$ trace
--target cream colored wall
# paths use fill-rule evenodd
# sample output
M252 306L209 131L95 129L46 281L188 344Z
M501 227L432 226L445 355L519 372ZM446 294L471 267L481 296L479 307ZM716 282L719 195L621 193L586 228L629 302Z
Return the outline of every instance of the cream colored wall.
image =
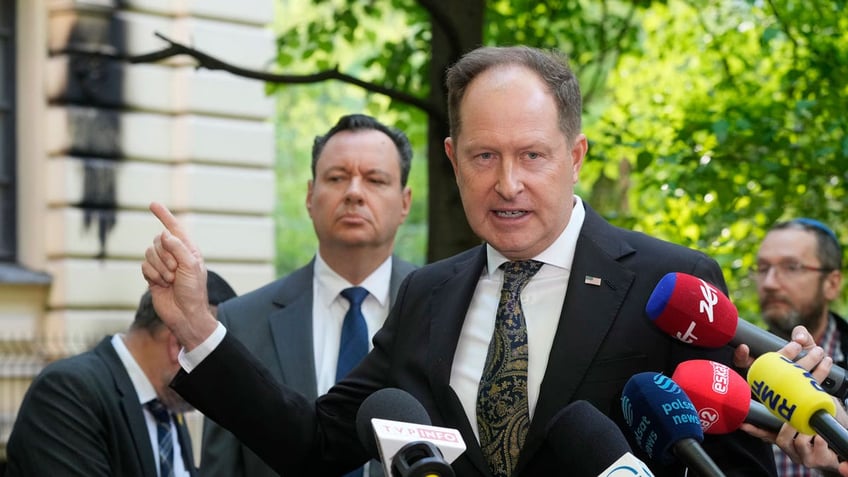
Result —
M66 105L56 101L65 91L70 63L66 48L132 55L148 53L168 46L153 34L157 32L245 68L263 69L275 55L272 31L273 0L111 0L18 0L17 22L19 264L32 271L50 274L50 285L0 283L0 329L13 331L17 341L47 336L64 341L59 354L80 352L87 342L78 338L90 335L95 342L101 335L125 329L145 285L139 270L144 251L161 227L146 209L151 200L163 202L176 212L206 256L208 267L222 274L240 294L274 279L273 258L274 154L273 101L265 96L264 84L222 72L194 69L192 59L182 56L155 64L120 63L123 94L122 106L117 112L119 133L106 148L121 151L115 175L116 220L102 247L96 226L85 226L84 211L77 206L83 195L83 163L71 155L82 128L97 126L98 108ZM122 52L99 36L79 34L80 24L95 33L110 17L126 35ZM4 360L3 335L0 331L0 361ZM0 447L5 440L4 427L0 420ZM0 376L0 387L12 380Z

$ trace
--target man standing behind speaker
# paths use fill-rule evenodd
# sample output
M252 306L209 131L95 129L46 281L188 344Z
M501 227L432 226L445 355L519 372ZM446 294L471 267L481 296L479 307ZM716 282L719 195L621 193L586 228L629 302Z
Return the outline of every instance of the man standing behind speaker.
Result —
M313 399L326 392L347 369L358 362L356 338L348 338L346 316L352 307L346 289L362 290L361 314L368 326L361 329L359 347L364 357L372 336L383 324L402 280L415 266L392 255L396 233L409 211L412 193L407 185L412 153L407 136L369 116L356 114L342 117L325 135L316 137L312 152L312 178L308 184L306 203L318 240L318 251L310 263L288 275L219 308L218 318L271 372L277 380ZM207 418L204 425L201 470L203 476L236 477L240 476L261 477L278 475L228 431ZM370 476L382 475L380 465L369 465Z

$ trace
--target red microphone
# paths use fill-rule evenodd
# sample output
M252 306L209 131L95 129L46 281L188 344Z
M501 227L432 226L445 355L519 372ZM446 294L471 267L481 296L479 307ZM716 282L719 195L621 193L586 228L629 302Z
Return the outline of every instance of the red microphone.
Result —
M646 306L646 312L655 325L669 335L683 342L705 348L717 348L729 344L734 347L743 344L748 345L752 356L756 357L771 351L777 351L787 344L786 340L776 336L739 317L737 309L726 295L716 287L700 278L680 272L666 274L659 282L651 295ZM834 365L827 377L821 385L827 392L844 400L848 395L848 380L845 369Z
M690 360L679 363L672 376L672 380L680 386L693 403L699 416L704 434L725 434L737 430L743 422L748 422L774 432L778 432L784 422L770 413L759 403L751 399L751 391L746 379L726 365L708 360Z

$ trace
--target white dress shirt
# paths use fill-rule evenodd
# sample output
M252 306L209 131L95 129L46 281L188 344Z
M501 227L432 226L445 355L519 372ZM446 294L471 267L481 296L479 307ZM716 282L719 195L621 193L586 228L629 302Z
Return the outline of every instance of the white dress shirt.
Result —
M154 415L143 405L157 396L156 391L126 346L123 340L123 334L114 334L111 343L124 366L131 380L143 410L157 471L160 467L159 460L157 424ZM185 468L174 419L171 419L171 433L173 444L174 476L190 476L189 472Z
M317 253L314 264L312 324L313 324L313 345L318 395L325 394L335 382L336 372L342 325L350 304L341 294L343 289L354 286L329 267ZM389 312L390 282L393 258L389 256L374 272L358 285L366 289L369 293L362 304L362 312L365 318L368 330L369 351L372 347L371 340L376 332L383 324Z
M569 223L554 243L534 258L544 264L528 283L521 293L521 302L527 328L528 344L528 403L531 420L533 415L564 302L577 240L585 215L584 203L577 197ZM478 438L476 411L478 388L493 333L504 273L499 267L509 260L487 244L487 266L482 272L463 325L453 363L450 384L457 395Z

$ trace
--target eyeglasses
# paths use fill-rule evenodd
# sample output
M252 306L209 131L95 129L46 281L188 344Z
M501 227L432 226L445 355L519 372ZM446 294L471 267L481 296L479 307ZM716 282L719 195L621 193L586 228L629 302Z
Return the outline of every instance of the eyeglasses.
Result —
M767 264L768 263L755 264L752 270L757 279L765 279L768 275L769 271L773 269L777 278L795 278L807 272L829 273L834 270L828 268L816 267L796 262L788 262L790 263Z

